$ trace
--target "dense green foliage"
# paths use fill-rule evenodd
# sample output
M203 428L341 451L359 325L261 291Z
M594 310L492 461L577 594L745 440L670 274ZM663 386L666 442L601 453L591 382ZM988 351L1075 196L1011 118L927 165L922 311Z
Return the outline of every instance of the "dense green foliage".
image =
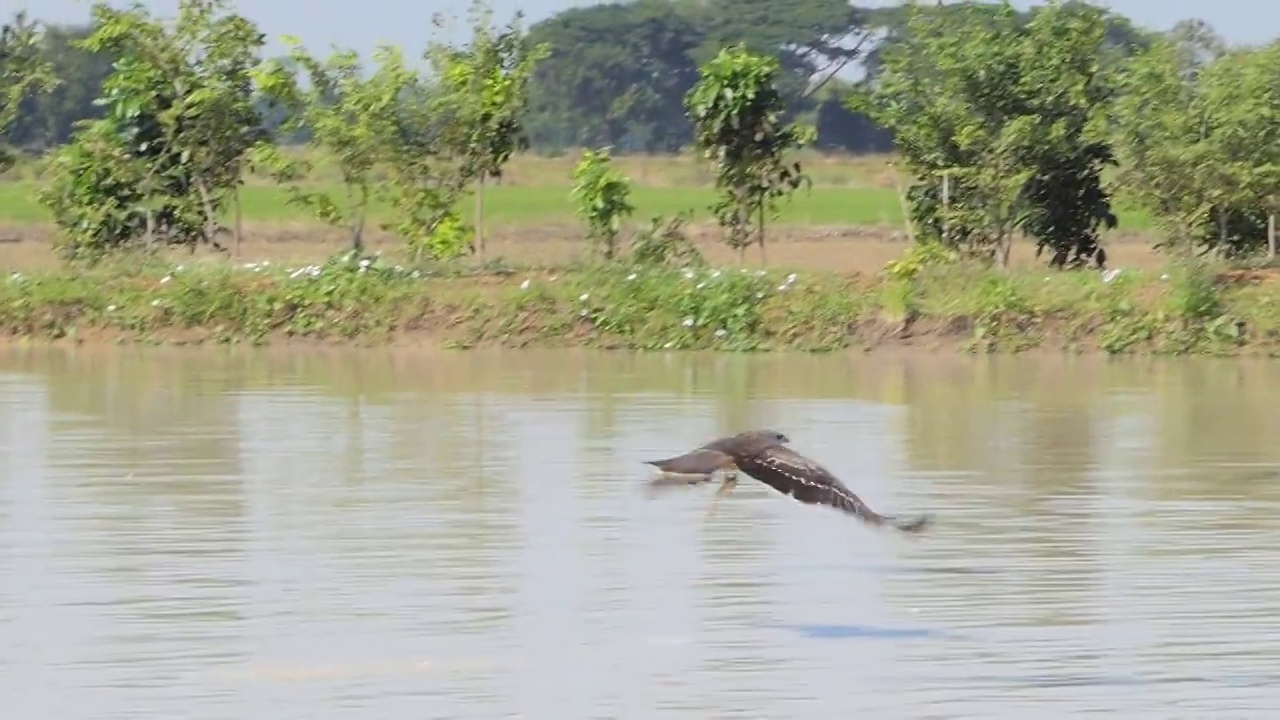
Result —
M1280 183L1276 138L1280 125L1280 39L1263 48L1226 49L1200 24L1180 25L1169 37L1150 38L1126 55L1110 42L1106 13L1084 3L1046 4L1029 18L1021 18L1007 5L955 7L945 14L918 9L907 14L906 39L878 56L878 79L850 95L849 104L890 128L913 182L907 193L918 238L1007 262L1013 231L1021 230L1050 252L1052 265L1105 263L1098 230L1117 226L1104 170L1120 165L1119 191L1175 234L1231 257L1256 252L1266 241L1266 227Z
M390 210L383 227L400 236L418 259L447 260L483 249L483 187L519 149L583 143L625 150L692 146L714 167L718 196L711 206L727 244L742 251L753 235L764 253L765 221L806 178L793 152L827 134L867 148L875 122L889 132L913 181L905 194L916 239L1006 264L1016 233L1030 235L1058 266L1105 262L1099 233L1117 223L1112 196L1137 204L1184 246L1239 257L1263 248L1279 202L1280 40L1261 48L1227 48L1203 23L1185 23L1166 35L1141 32L1118 16L1082 2L1055 2L1021 13L1005 2L862 10L837 0L675 2L648 0L567 10L524 31L518 21L494 29L488 11L476 0L470 42L461 47L431 43L421 70L397 48L379 48L371 71L349 50L318 59L294 44L286 58L260 59L264 38L250 20L229 10L230 0L182 0L176 23L154 20L140 5L123 11L96 4L90 31L72 42L65 62L48 56L75 31L45 32L18 16L0 38L2 119L34 145L57 143L62 121L30 121L31 108L72 112L97 67L112 62L95 93L99 116L80 124L52 156L41 197L60 227L66 257L92 260L132 244L219 244L228 212L238 218L239 190L247 169L266 170L317 218L348 229L357 254L374 203ZM622 183L589 155L575 178L583 218L606 259L619 258L621 219L631 212ZM634 236L631 258L694 258L680 232L690 207ZM282 146L298 138L342 177L337 193L302 179L304 164ZM835 75L860 59L867 76L854 87ZM458 202L474 193L475 222L464 221Z
M1267 218L1280 212L1280 38L1264 48L1228 50L1205 38L1199 28L1188 27L1163 40L1128 65L1122 74L1124 89L1113 110L1123 170L1119 187L1135 204L1148 210L1170 234L1170 244L1203 251L1216 250L1226 257L1244 256L1260 250L1266 236Z
M1078 260L1095 254L1100 225L1115 225L1108 198L1101 185L1101 171L1113 161L1103 114L1113 95L1113 79L1104 69L1106 29L1102 12L1089 6L1049 6L1024 23L1005 5L993 12L984 8L964 7L947 16L920 12L909 15L907 28L913 41L895 47L882 58L880 81L850 102L893 129L907 168L917 178L908 191L914 221L925 238L964 248L974 254L996 254L1005 265L1014 229L1024 230L1062 261L1071 253Z

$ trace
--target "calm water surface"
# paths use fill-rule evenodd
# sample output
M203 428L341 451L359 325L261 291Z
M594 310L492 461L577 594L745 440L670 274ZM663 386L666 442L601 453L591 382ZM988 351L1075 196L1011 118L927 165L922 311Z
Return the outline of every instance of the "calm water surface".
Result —
M1280 365L1240 361L1126 361L1030 358L610 356L573 353L430 354L399 351L0 350L0 706L13 718L547 718L1061 718L1095 710L1139 717L1271 718L1280 704L1280 414ZM934 512L937 528L921 538L876 532L831 510L801 506L748 479L708 518L710 486L645 495L643 459L674 454L714 436L755 425L779 427L882 512Z

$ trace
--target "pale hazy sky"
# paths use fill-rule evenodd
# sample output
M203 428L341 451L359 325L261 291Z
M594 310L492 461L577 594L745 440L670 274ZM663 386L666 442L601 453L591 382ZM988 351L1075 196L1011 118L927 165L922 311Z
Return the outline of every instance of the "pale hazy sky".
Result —
M281 53L280 34L297 35L311 51L323 53L332 45L354 49L365 55L381 42L396 44L412 57L419 54L434 31L430 20L436 12L448 11L464 20L468 0L251 0L237 0L239 11L257 22L270 41L266 54ZM1107 0L1099 3L1127 16L1140 25L1164 31L1182 19L1197 17L1208 22L1231 43L1265 43L1280 35L1280 3L1269 0ZM82 22L88 19L89 0L0 0L0 17L7 17L17 10L27 9L29 15L42 21L60 23ZM597 4L583 0L488 0L499 21L504 21L519 8L531 24L565 8ZM177 0L142 0L153 13L170 16L176 13ZM863 6L892 5L894 0L866 0L854 3ZM464 40L465 24L442 39ZM1015 0L1014 5L1021 8L1040 3L1028 0ZM125 7L129 0L111 0L111 6Z

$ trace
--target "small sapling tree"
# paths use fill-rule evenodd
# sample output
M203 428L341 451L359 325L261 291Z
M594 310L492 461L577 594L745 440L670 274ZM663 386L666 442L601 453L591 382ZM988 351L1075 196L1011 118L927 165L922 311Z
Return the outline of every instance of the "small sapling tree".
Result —
M738 44L723 49L710 61L700 68L699 79L686 95L685 106L695 128L694 143L705 159L713 161L720 198L711 208L725 233L726 244L738 250L741 261L750 242L753 222L763 264L765 260L765 216L776 217L779 201L810 181L798 162L786 164L786 153L803 147L813 138L813 129L783 123L785 103L774 81L779 65L777 58L754 55Z
M634 206L630 203L631 182L612 166L608 147L595 151L585 151L581 160L573 169L572 178L576 182L571 194L577 205L576 212L588 225L587 239L589 243L598 250L606 261L614 259L617 251L617 242L622 220L634 213Z
M291 70L277 61L258 76L262 93L285 109L287 117L281 128L282 133L303 130L309 133L308 145L316 156L331 161L339 171L344 191L341 199L298 183L289 184L290 201L311 209L322 222L349 230L352 248L358 254L364 251L363 235L371 201L376 197L375 172L386 158L390 139L398 132L397 111L404 92L412 87L416 75L406 68L397 49L383 45L374 53L378 68L367 78L355 51L336 51L322 62L306 51L296 37L285 37L290 63L307 76L307 88L301 88ZM309 163L296 164L280 162L277 157L276 172L283 179L298 175Z
M484 256L483 207L486 178L500 178L503 167L514 153L527 147L523 118L528 104L529 86L536 64L550 52L547 44L529 45L521 26L522 14L518 12L506 27L494 29L491 10L479 0L471 4L472 37L468 46L462 48L436 43L427 52L439 84L434 107L438 122L439 151L451 160L458 178L464 186L476 182L475 229L475 250Z

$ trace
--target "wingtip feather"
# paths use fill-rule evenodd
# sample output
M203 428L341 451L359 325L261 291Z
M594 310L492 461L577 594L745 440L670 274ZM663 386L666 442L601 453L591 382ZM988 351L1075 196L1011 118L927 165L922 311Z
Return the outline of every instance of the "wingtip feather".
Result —
M924 514L912 518L894 519L893 525L901 531L909 533L917 533L922 532L930 527L933 522L933 516L929 514Z

